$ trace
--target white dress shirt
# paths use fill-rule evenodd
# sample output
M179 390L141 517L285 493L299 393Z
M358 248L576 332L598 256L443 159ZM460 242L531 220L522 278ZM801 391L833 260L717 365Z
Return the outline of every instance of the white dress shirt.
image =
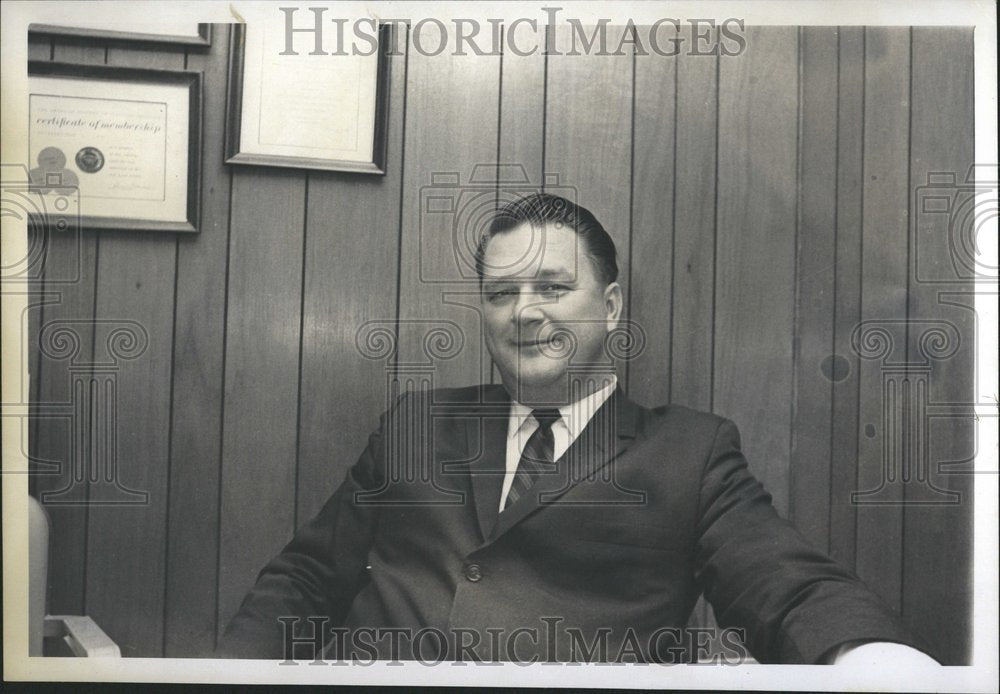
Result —
M558 460L582 432L597 411L612 394L617 384L617 377L610 373L603 381L604 385L586 396L570 404L558 408L561 416L551 425L554 447L554 460ZM506 499L514 478L523 451L529 438L538 429L538 423L531 414L532 408L512 400L508 426L505 474L500 499L499 510L503 511Z

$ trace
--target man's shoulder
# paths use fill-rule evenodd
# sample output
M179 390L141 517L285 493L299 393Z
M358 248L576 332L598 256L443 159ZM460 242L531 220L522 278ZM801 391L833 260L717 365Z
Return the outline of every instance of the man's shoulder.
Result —
M634 427L637 433L649 435L667 433L700 439L714 439L720 427L729 420L716 414L675 403L646 407L631 400L622 390L619 402L622 406L618 418L620 424ZM499 384L480 384L469 386L406 390L395 405L408 401L408 406L429 405L453 406L488 410L493 414L509 406L510 398L503 386Z
M713 413L678 404L671 403L649 408L637 405L638 413L638 430L648 435L665 435L703 441L713 441L722 425L729 421L723 417Z
M491 405L509 405L509 399L502 385L496 384L481 384L472 386L456 387L444 387L425 389L412 389L404 391L400 396L397 402L401 402L405 400L418 401L429 404L454 405L478 405L482 404Z

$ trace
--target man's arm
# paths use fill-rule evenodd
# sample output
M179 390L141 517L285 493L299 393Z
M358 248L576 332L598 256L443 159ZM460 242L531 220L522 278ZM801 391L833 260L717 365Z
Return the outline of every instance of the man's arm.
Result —
M343 482L326 503L317 516L297 531L287 546L261 570L254 586L244 599L238 612L229 623L216 651L217 657L240 658L284 658L284 627L278 617L298 617L293 633L302 638L312 636L313 624L305 620L309 617L326 618L325 628L339 625L347 614L355 597L367 581L366 563L373 536L376 519L374 507L355 504L357 492L378 488L384 479L384 452L383 435L389 413L382 415L379 429L369 437L368 445Z
M843 644L861 641L890 642L920 647L915 637L906 630L895 613L854 574L811 546L789 523L779 517L771 504L771 497L750 472L740 449L738 429L727 419L720 424L702 476L696 574L721 626L736 626L745 629L747 645L758 661L784 663L822 663Z

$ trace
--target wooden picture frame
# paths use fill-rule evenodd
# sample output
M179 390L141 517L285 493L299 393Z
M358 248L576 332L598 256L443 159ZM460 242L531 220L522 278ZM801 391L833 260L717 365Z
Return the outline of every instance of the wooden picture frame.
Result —
M40 209L48 211L35 221L50 227L77 223L80 228L147 231L194 232L199 231L200 169L202 134L202 74L196 72L29 61L29 114L28 143L31 161L29 190L39 198Z
M127 31L34 23L29 26L29 37L67 38L94 41L109 41L117 43L151 45L156 47L174 45L188 47L210 47L212 40L212 23L198 23L196 35L164 34L142 31Z
M247 119L253 118L260 122L262 107L252 113L244 113L246 65L248 58L246 47L246 25L232 24L230 30L230 44L225 141L225 161L231 164L348 172L384 175L386 158L390 79L390 62L388 54L392 46L392 24L381 24L378 29L377 62L375 72L375 91L371 150L362 160L322 156L303 155L300 148L287 147L283 152L260 152L246 147L242 140ZM359 130L368 124L359 122L356 126ZM254 55L254 60L260 62L263 56ZM336 58L328 58L331 66Z

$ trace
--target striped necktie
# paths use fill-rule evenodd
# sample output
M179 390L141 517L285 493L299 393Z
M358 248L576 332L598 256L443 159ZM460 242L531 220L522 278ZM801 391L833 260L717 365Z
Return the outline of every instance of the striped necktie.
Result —
M538 427L529 438L523 450L510 488L504 504L504 510L509 508L528 491L542 471L547 468L551 469L554 451L554 440L551 425L561 417L559 410L554 408L542 408L531 411L538 424Z

